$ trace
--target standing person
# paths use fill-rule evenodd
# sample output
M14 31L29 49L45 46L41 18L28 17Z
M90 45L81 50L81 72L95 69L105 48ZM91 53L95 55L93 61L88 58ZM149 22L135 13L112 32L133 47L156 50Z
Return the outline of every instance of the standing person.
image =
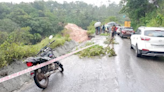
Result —
M96 35L99 35L100 33L101 28L99 27L94 28L96 29Z
M116 35L116 32L117 28L114 24L115 29L114 27L114 35Z
M109 33L111 32L109 32L109 28L108 26L106 32Z
M103 24L102 29L103 33L105 33L105 26Z
M94 28L96 29L96 35L98 35L98 32L99 28L98 27Z
M100 29L101 23L102 22L96 22L94 25L94 26L96 30L95 34L96 32L96 35L98 35L100 34L101 27Z
M99 25L98 30L98 36L101 32L101 27Z
M109 53L113 56L116 56L117 55L114 50L114 41L113 43L114 40L116 27L114 24L111 29L110 35L111 34L110 36L109 43L107 47L108 48L111 43L112 45L111 53Z
M116 29L117 29L115 25L112 26L112 30L114 37L113 35L113 39L116 34Z
M114 43L113 43L115 35L116 26L114 25L113 24L110 34L111 32L111 35L109 45L112 44L112 49L114 49Z

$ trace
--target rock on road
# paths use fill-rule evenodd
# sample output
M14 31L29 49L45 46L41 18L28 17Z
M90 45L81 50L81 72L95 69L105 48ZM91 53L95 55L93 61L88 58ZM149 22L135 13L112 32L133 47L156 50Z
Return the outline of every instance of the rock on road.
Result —
M116 41L120 44L116 45L115 44L115 49L117 56L113 57L111 57L105 56L101 58L97 57L89 59L87 58L81 59L80 60L78 56L74 55L62 60L61 61L61 62L64 66L65 72L64 70L64 75L59 74L61 73L54 74L50 77L50 81L48 86L47 89L43 90L38 88L33 81L32 81L24 86L19 90L13 92L164 92L164 61L160 58L149 57L137 58L134 51L130 49L130 40L128 39L121 39L120 37L116 37ZM106 38L107 37L100 36L96 36L96 38L94 38L94 41L102 45Z

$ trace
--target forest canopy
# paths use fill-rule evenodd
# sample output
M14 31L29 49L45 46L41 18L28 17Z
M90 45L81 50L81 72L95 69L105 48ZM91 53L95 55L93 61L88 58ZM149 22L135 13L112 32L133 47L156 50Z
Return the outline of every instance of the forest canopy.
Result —
M106 18L110 16L115 16L121 20L122 20L122 15L119 15L119 11L123 7L114 3L111 3L107 6L103 5L99 7L97 6L90 5L86 3L80 1L72 2L69 3L65 2L61 4L55 1L46 1L46 2L42 0L43 1L36 1L29 3L25 3L23 2L19 4L7 3L0 3L0 35L2 36L0 39L1 39L0 44L1 44L10 36L15 35L15 33L20 34L19 37L23 36L21 42L27 44L35 44L40 41L47 36L51 34L56 34L62 30L63 30L63 28L62 24L71 23L73 23L83 28L83 29L87 29L87 28L92 21L102 21ZM18 40L14 40L15 43ZM13 38L16 39L20 39L18 38Z
M94 29L93 25L94 21L99 21L103 22L104 21L109 22L105 19L107 19L112 16L114 16L118 19L121 24L121 22L123 23L124 18L119 13L120 9L123 7L114 3L109 3L109 5L107 6L103 5L99 7L97 6L90 5L86 3L80 1L72 2L69 3L65 2L61 4L55 1L46 1L46 2L42 0L43 1L36 1L29 3L25 3L23 2L18 4L12 3L0 3L0 57L0 67L2 67L12 62L16 59L20 59L35 55L43 46L45 46L48 41L47 37L50 35L57 35L63 31L64 29L65 24L69 23L73 23L84 29L92 28L93 33L95 29ZM69 41L69 36L65 37L57 36L55 36L56 41L53 46L55 49L55 46L59 46L65 43L65 41Z

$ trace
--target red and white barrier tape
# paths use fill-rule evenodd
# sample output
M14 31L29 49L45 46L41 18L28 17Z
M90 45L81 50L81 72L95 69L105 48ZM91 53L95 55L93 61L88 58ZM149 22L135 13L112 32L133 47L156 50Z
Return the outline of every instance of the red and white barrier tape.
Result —
M27 73L42 67L50 64L56 61L58 61L72 55L83 50L93 46L97 44L93 44L93 45L88 46L80 49L76 51L74 51L68 54L62 56L49 61L38 65L36 66L31 67L16 73L10 75L2 78L0 79L0 83L14 78Z

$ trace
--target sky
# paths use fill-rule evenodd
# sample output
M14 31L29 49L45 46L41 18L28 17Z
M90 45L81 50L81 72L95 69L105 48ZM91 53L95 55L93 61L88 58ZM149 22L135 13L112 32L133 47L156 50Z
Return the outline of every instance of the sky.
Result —
M55 1L62 3L64 1L70 2L73 1L81 1L86 2L86 3L95 5L99 6L103 4L107 4L107 3L109 0L52 0ZM10 2L19 3L23 1L24 2L32 2L36 0L0 0L0 2ZM116 2L114 3L119 4L120 0L110 0L111 3L112 2ZM43 1L47 1L49 0L45 0Z

